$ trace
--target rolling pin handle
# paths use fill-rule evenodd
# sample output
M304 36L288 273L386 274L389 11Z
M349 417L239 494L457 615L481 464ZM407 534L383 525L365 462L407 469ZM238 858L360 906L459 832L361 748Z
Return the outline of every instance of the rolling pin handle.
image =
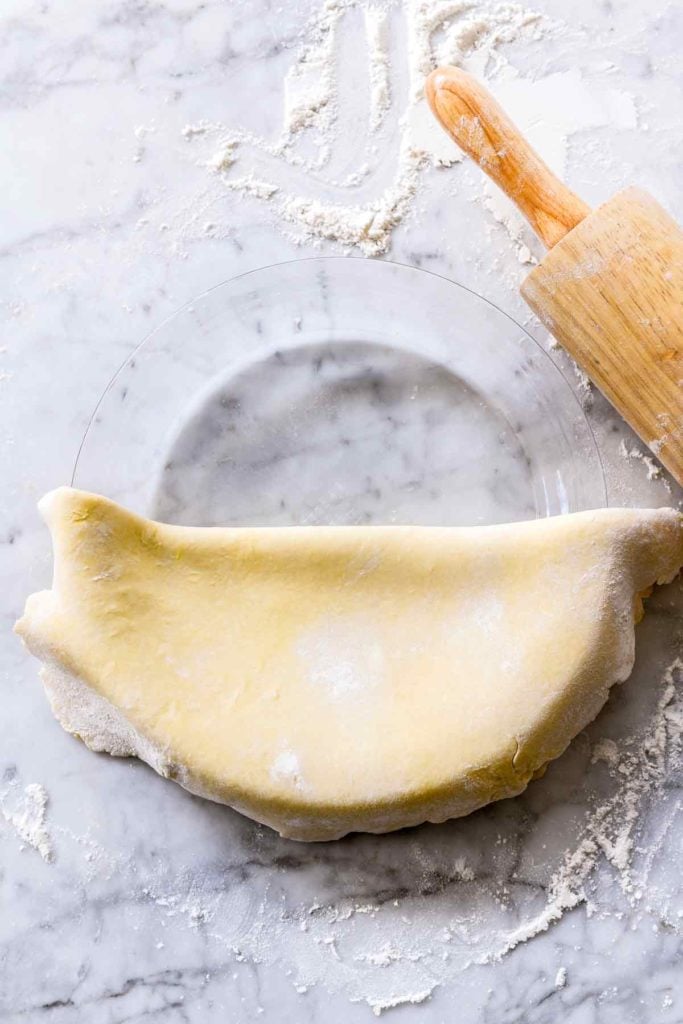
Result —
M452 138L513 201L547 248L551 248L590 213L590 207L557 178L531 147L488 91L471 75L459 68L444 66L432 72L425 83L425 93L433 113Z

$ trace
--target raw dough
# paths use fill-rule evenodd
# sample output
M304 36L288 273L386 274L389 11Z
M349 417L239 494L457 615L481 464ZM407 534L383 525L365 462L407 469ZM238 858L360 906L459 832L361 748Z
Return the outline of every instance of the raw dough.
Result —
M52 531L55 560L53 589L31 596L17 630L33 653L45 662L44 679L59 722L93 749L141 757L159 772L197 793L229 805L295 839L328 840L355 830L380 832L469 813L492 800L513 796L597 714L612 684L628 678L634 658L634 621L641 613L640 592L673 578L683 562L683 517L673 510L603 510L510 525L476 528L356 527L218 529L175 527L147 521L98 496L64 488L48 494L39 505Z

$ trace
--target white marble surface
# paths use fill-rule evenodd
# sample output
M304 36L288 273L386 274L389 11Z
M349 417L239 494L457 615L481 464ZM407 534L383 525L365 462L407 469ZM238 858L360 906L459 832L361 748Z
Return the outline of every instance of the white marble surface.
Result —
M279 228L268 205L227 192L204 209L206 172L180 132L185 124L205 117L275 138L282 122L282 80L296 53L297 36L316 3L290 5L169 2L33 3L15 0L0 11L3 58L2 232L3 328L0 353L2 494L0 531L3 713L0 717L0 1020L25 1022L228 1021L372 1020L367 998L433 991L423 1003L389 1011L398 1020L481 1022L669 1022L683 1020L683 989L680 983L680 779L674 772L642 807L630 891L614 865L600 859L586 888L589 900L499 961L464 968L466 961L499 951L514 925L532 922L566 850L580 843L582 824L620 785L590 753L602 736L622 743L647 722L657 704L660 673L681 646L681 584L659 591L640 633L637 670L596 723L527 795L468 821L380 839L358 837L322 849L286 843L232 813L189 796L140 765L92 755L55 725L37 677L37 669L10 632L27 593L46 585L50 570L49 543L34 506L43 491L70 479L75 454L95 403L115 370L150 329L203 290L244 270L316 252L296 245ZM568 179L590 202L597 202L632 180L650 189L683 221L679 150L681 8L632 0L617 5L539 0L536 9L569 25L544 40L513 40L503 52L526 79L577 68L591 92L619 91L634 96L638 125L599 125L568 140ZM524 309L515 287L525 274L509 237L480 200L484 188L473 166L424 170L415 210L394 233L390 257L450 276L499 304L545 345L545 334ZM612 504L675 504L682 495L663 478L649 481L644 462L619 455L620 440L634 438L598 395L589 398L587 412L602 452ZM21 843L11 807L34 782L50 796L45 826L54 858ZM391 166L391 134L373 153L347 144L338 164ZM361 57L340 35L351 84ZM388 935L404 955L398 962L380 966ZM578 389L578 383L562 354L551 353ZM468 924L446 947L441 933ZM403 44L398 10L395 51ZM378 185L371 175L362 197Z

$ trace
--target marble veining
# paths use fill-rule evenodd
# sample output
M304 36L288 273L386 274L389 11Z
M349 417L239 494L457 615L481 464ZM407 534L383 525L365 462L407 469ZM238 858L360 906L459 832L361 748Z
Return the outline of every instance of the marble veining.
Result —
M159 1021L213 1024L257 1022L352 1024L373 1019L367 999L425 998L387 1012L388 1019L458 1024L659 1024L682 1020L679 768L642 796L629 888L608 848L586 884L587 901L499 961L479 963L529 924L545 902L566 850L576 849L595 808L608 804L623 783L600 753L622 745L656 713L662 671L681 650L683 591L677 582L650 601L650 613L638 630L638 657L633 677L616 689L600 719L523 795L455 823L311 847L282 840L239 815L188 795L142 765L92 754L55 724L36 674L10 629L28 593L48 584L50 545L34 504L45 490L70 480L78 448L102 390L140 340L185 303L191 304L175 324L201 336L216 312L190 301L216 283L254 268L318 252L297 246L276 228L263 205L229 194L198 221L185 201L203 188L201 169L180 136L199 117L243 125L274 137L281 121L282 82L315 1L291 4L7 2L1 11L3 335L0 347L0 811L7 788L14 794L37 782L49 795L45 824L53 851L51 863L25 843L0 812L0 1020L55 1024ZM128 364L98 415L109 445L87 469L93 480L127 482L144 508L155 502L168 517L205 514L203 460L224 461L225 474L214 479L235 517L260 509L265 521L419 515L426 520L459 492L450 443L427 465L418 457L439 430L475 433L473 393L444 368L444 353L400 355L374 337L316 356L309 309L290 309L288 347L280 361L267 315L244 291L251 324L261 321L260 348L241 353L242 369L215 378L209 347L168 354L164 379L154 379L154 343ZM615 84L638 98L639 128L597 131L569 164L571 182L593 203L631 180L651 189L679 219L683 216L675 113L681 108L679 53L683 35L680 10L628 0L618 5L540 0L534 6L567 27L539 44L510 42L508 58L521 75L579 67L589 85ZM546 345L546 334L527 312L515 288L526 271L481 200L481 181L469 165L429 172L415 215L395 233L391 258L440 272L487 296ZM550 356L576 389L602 453L611 504L676 504L682 495L666 477L649 481L643 465L618 454L638 442L598 394L586 396L562 352ZM522 514L528 492L518 451L524 444L524 422L515 422L504 446L486 409L475 424L482 458L506 470L498 490L476 489L471 507L485 518L498 503ZM382 163L390 150L354 152L354 104L345 99L341 164ZM327 442L343 424L351 445L334 445L342 467L378 462L373 474L340 473L340 494ZM308 484L291 498L303 444L326 441L308 464ZM345 77L360 92L361 62L350 45ZM244 481L245 418L256 432ZM176 433L154 411L177 402ZM212 239L206 221L225 220L226 239ZM260 401L261 391L283 381L279 402ZM238 335L230 336L231 364L240 356ZM276 486L263 461L276 457ZM194 412L182 396L204 395ZM421 397L410 403L410 389L419 383Z
M500 511L497 501L489 512L490 495L476 488L475 473L464 470L462 452L490 478L492 466L481 461L483 452L504 450L494 473L505 472L506 460L521 454L503 419L481 409L483 399L443 368L394 351L350 342L337 346L326 344L276 353L218 389L195 413L172 446L157 493L154 514L165 521L207 525L222 523L294 524L386 522L442 522L445 515L457 522L476 522ZM533 515L517 485L516 474L508 474L502 483L509 500L502 504L506 517Z

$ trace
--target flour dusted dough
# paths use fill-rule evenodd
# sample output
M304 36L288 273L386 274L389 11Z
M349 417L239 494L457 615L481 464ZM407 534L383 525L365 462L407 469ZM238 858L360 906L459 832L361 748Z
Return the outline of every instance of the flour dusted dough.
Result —
M491 801L518 794L549 760L557 757L603 706L611 685L628 677L634 658L634 622L641 614L640 592L674 577L683 562L683 518L673 510L604 510L510 525L476 528L359 527L218 529L175 527L147 521L98 496L64 488L48 494L39 505L52 531L55 560L53 588L31 596L16 630L44 664L44 678L55 713L64 727L95 749L144 758L159 773L204 796L230 805L292 838L328 840L355 830L378 832L466 814Z

